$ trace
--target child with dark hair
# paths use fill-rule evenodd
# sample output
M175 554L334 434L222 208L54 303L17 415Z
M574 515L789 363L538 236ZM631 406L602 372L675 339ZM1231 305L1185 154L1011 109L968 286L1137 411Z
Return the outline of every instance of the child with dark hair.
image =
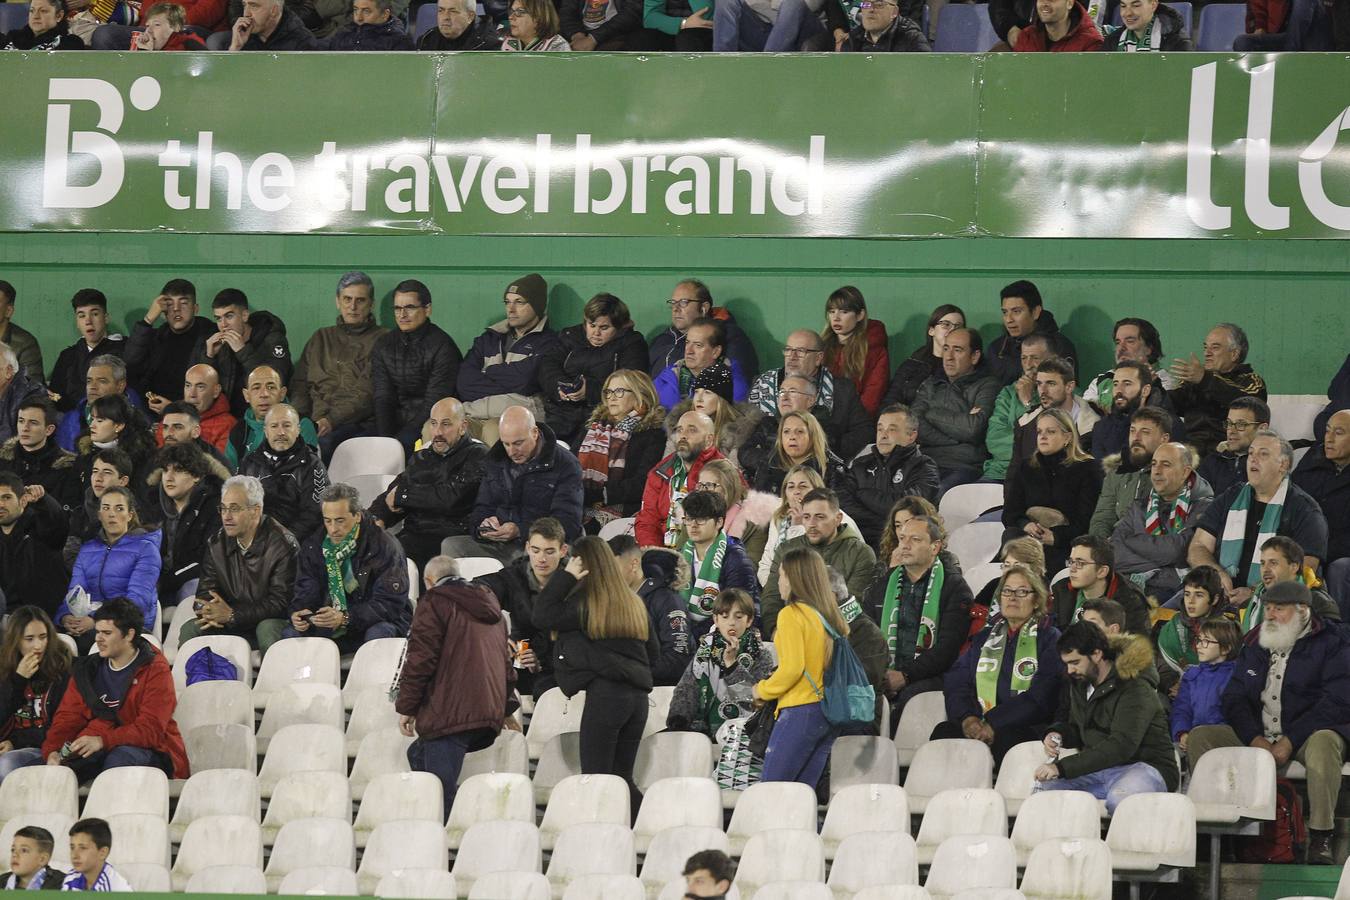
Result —
M1177 674L1200 661L1195 647L1202 625L1214 616L1226 614L1227 599L1218 570L1210 566L1198 566L1187 572L1182 585L1182 610L1161 626L1157 638L1157 644L1162 660Z
M1226 724L1222 709L1222 696L1235 667L1235 659L1242 645L1242 634L1239 626L1231 619L1215 616L1200 622L1199 635L1195 642L1198 663L1186 669L1181 678L1180 687L1172 707L1170 725L1173 738L1185 752L1189 730L1197 726Z
M736 866L728 855L718 850L702 850L688 858L682 873L686 882L685 898L724 898L730 890L731 883L735 876Z
M111 848L112 837L109 824L101 818L86 818L76 822L69 831L72 872L66 876L61 889L66 891L132 892L132 887L107 861Z
M11 847L11 870L0 875L0 890L61 890L65 877L65 873L49 865L55 843L53 836L44 828L33 826L23 826L15 832Z

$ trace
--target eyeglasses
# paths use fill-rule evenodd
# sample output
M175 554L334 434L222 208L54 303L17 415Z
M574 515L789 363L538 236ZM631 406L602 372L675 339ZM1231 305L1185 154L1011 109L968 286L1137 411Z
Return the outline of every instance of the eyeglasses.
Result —
M801 396L808 397L812 395L807 392L794 389L783 389L778 392L778 398L788 400L796 396Z
M888 6L893 6L898 5L887 0L864 0L860 4L860 8L865 10L872 9L883 9Z
M514 18L525 17L531 15L528 11L522 8L510 8L508 11L508 18Z
M940 331L949 331L956 328L962 327L960 323L943 320L939 320L934 327ZM879 3L874 3L873 5L892 5L894 4Z
M250 507L233 505L220 505L217 510L221 516L229 515L233 517L238 516L251 509Z
M804 348L785 346L782 350L783 355L787 357L799 357L824 352L821 350L808 348Z
M1067 561L1067 567L1071 570L1078 570L1084 567L1098 565L1094 561L1070 558Z
M1035 592L1029 588L1005 588L1000 591L1001 598L1024 600L1034 596Z
M1223 424L1226 430L1246 431L1257 426L1256 422L1225 420Z
M685 310L689 305L700 302L695 299L685 299L673 298L666 301L667 305L676 309Z
M623 399L635 392L627 388L616 388L610 389L606 388L602 392L603 399Z
M701 526L713 524L716 520L712 518L694 518L686 517L685 520L686 525L694 525Z
M424 308L424 305L420 304L414 304L416 305L396 306L393 307L394 314L397 316L411 315L416 311Z
M696 485L696 490L707 491L723 494L725 493L725 488L720 482L704 482Z
M1199 637L1194 641L1196 647L1218 645L1218 641L1212 638L1204 637Z

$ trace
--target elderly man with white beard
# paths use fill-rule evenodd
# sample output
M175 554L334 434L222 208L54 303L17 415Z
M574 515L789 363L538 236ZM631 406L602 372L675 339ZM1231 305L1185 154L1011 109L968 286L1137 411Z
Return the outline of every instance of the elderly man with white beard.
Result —
M1309 845L1307 862L1311 864L1333 865L1332 838L1335 810L1350 731L1350 639L1333 623L1327 623L1312 610L1309 588L1293 580L1272 585L1263 596L1264 618L1256 633L1249 634L1221 700L1226 725L1199 726L1190 732L1187 748L1192 771L1199 757L1214 747L1253 746L1270 752L1281 769L1294 758L1307 768Z

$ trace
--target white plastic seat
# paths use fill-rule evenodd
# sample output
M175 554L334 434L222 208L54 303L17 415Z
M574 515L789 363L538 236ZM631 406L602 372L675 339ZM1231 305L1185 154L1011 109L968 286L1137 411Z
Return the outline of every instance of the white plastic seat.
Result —
M938 511L944 526L949 534L973 522L986 512L1001 507L1004 501L1004 486L1000 483L970 483L953 487L944 494L940 502Z
M1276 771L1274 757L1267 751L1250 747L1233 747L1210 750L1198 759L1191 775L1186 794L1194 803L1196 819L1202 830L1208 825L1235 825L1244 819L1271 820L1275 817L1276 797L1275 783Z
M219 724L238 724L253 728L255 721L255 711L249 687L241 681L212 680L200 682L179 690L174 716L180 730L184 734L196 727Z
M853 895L853 900L931 900L931 896L923 886L917 885L889 885L867 888L858 892Z
M256 739L253 727L239 724L201 725L183 734L191 773L215 769L240 769L252 775L257 775L257 760Z
M360 436L345 439L334 450L328 470L330 483L346 483L351 476L358 475L378 474L396 476L403 472L405 467L405 452L401 443L395 438L374 436Z
M709 778L667 778L656 782L646 790L633 828L635 846L638 853L646 853L653 836L666 829L689 826L720 829L723 818L720 793L717 783Z
M188 825L172 869L173 890L182 891L193 874L200 870L211 866L228 865L255 866L261 870L263 861L263 848L259 823L253 819L243 816L224 815L199 818Z
M235 665L237 679L247 686L252 684L252 652L247 640L240 636L234 635L216 634L198 636L179 646L173 664L172 672L176 692L181 695L187 685L186 665L193 655L200 650L208 647L215 653L227 658Z
M7 822L15 817L38 813L57 813L74 818L78 816L78 785L74 771L66 766L37 765L20 768L11 772L0 785L0 821Z
M285 776L294 772L319 771L346 773L347 763L342 732L331 726L308 724L297 724L282 727L272 738L259 775L259 789L263 798L270 798L279 781Z
M278 832L265 871L269 891L277 891L284 877L294 870L315 867L334 867L351 872L355 866L355 846L350 821L338 818L303 818L290 820Z
M11 818L0 830L0 847L12 847L14 834L21 828L29 825L46 829L55 839L51 863L53 867L66 871L70 868L68 832L77 819L65 813L32 813Z
M402 820L420 820L443 824L445 819L443 812L443 789L438 777L428 772L405 772L380 775L371 781L359 809L355 827L356 847L365 848L371 834L383 822Z
M407 564L409 583L408 597L410 605L414 611L421 594L422 582L421 575L415 561L411 559L406 559Z
M396 674L406 643L406 638L392 637L366 642L358 648L342 688L342 697L346 709L353 709L358 696L364 691L374 689L388 691Z
M644 727L643 738L665 730L674 691L674 686L666 685L658 685L653 687L648 696L648 717Z
M901 712L894 738L900 767L910 766L919 747L927 743L934 728L946 719L945 699L942 691L932 691L919 694L910 699Z
M903 788L895 785L859 784L846 787L831 798L821 832L827 860L833 859L841 841L852 834L870 832L898 832L908 835L910 831L910 815L907 797Z
M681 876L666 883L657 896L657 900L683 900L686 894L686 880ZM733 883L727 893L724 900L741 900L742 895L737 885ZM745 899L749 900L748 893Z
M358 884L356 876L350 867L320 866L309 866L294 869L278 882L276 893L283 895L319 895L352 896L358 893Z
M898 753L894 742L886 738L860 735L846 735L836 739L830 754L830 792L832 797L844 788L853 785L885 784L899 785Z
M850 835L840 843L831 867L828 883L836 894L848 896L867 887L897 884L919 884L915 842L907 833L892 831L888 832L860 832Z
M601 874L636 875L635 856L631 831L626 825L589 822L570 825L559 833L546 872L555 897L560 897L570 883L580 876Z
M968 570L963 570L963 576L974 595L978 596L980 592L992 582L1002 577L1002 565L998 562L987 562L974 565Z
M460 576L466 580L472 580L482 576L500 571L504 568L501 561L491 557L461 557L457 559Z
M411 770L407 755L407 749L415 739L403 735L399 728L395 727L369 733L362 741L353 764L349 779L353 798L362 801L368 784L379 775L405 773ZM346 760L344 743L343 760L344 771Z
M1101 832L1098 800L1090 793L1078 791L1043 791L1034 794L1026 800L1016 818L1011 836L1016 852L1019 867L1024 867L1033 849L1044 842L1057 839L1080 839L1099 840Z
M717 850L729 854L729 842L719 826L678 826L661 830L651 837L647 845L640 878L649 890L654 892L671 880L681 876L685 863L693 854L703 850ZM644 800L643 811L648 806Z
M1055 838L1041 842L1030 852L1020 890L1030 900L1056 900L1067 896L1082 900L1111 900L1113 892L1112 877L1112 859L1110 849L1104 841L1095 838Z
M1015 888L975 888L961 891L952 896L951 900L1029 900L1022 892Z
M989 747L981 741L964 739L946 739L928 742L917 750L907 773L904 786L913 812L923 813L930 799L942 791L963 788L993 788L993 759Z
M290 822L307 819L338 819L350 824L352 803L347 779L342 772L316 770L291 772L278 780L272 792L262 824L264 846L271 846L278 839L278 835Z
M953 897L963 891L982 889L1016 889L1016 866L1015 853L1010 838L967 834L950 837L938 847L925 883L928 893L936 900Z
M1327 396L1318 395L1271 394L1267 400L1271 414L1271 428L1287 440L1314 439L1313 426L1317 416L1327 404Z
M329 639L298 637L281 639L272 644L262 662L253 691L255 709L265 709L270 696L285 685L297 683L320 683L340 686L341 662L337 644Z
M509 772L530 775L527 742L522 732L504 729L490 747L467 754L459 778L460 785L473 775L494 772Z
M345 727L345 714L339 689L335 685L303 682L283 685L268 696L266 707L256 733L258 752L265 755L272 737L283 727L298 724L311 724L324 725L341 730Z
M593 874L580 876L569 883L562 896L562 900L645 900L646 894L643 884L637 877L629 875Z
M168 893L172 888L172 881L169 869L162 865L142 863L128 863L116 866L118 871L132 888L134 892L149 893Z
M715 763L713 743L707 736L696 732L668 731L649 735L643 738L640 745L634 768L634 780L640 791L645 792L651 785L660 780L673 777L691 777L712 778Z
M459 896L453 875L449 871L442 869L404 869L389 873L381 878L375 889L375 896L383 898L401 898L401 900L442 900L442 898L453 898Z
M193 774L185 783L169 825L170 839L177 844L181 842L189 824L199 818L220 815L243 815L257 822L261 817L261 801L256 776L241 769L213 769Z
M261 869L253 866L230 865L232 866L210 866L197 871L188 881L185 888L186 894L265 894L267 890L265 877Z
M823 882L825 878L825 862L823 848L819 836L812 830L778 828L756 832L745 843L736 872L735 881L743 897L751 897L762 885L778 881L812 881Z
M169 789L168 778L162 770L154 767L129 766L103 770L93 781L82 812L83 817L107 818L112 815L140 813L152 815L167 821L169 813Z
M954 836L1007 837L1008 831L1006 808L1002 798L995 790L987 789L954 789L941 792L933 798L923 817L916 840L918 858L921 865L932 862L940 845Z
M595 823L620 825L627 831L632 820L630 809L631 799L627 783L617 775L572 775L559 783L554 790L539 826L542 847L546 850L553 850L561 832L574 825Z
M798 881L777 881L760 886L753 896L753 900L835 900L835 895L829 887L818 882Z
M555 787L568 778L582 774L580 755L580 732L565 732L554 736L548 741L540 755L533 776L533 788L535 803L541 806L547 806Z
M376 731L398 726L399 716L385 690L367 689L359 693L352 708L351 714L346 724L345 743L348 758L354 758L358 752L360 744L366 735Z
M1027 741L1013 746L1005 755L999 767L995 788L1004 797L1009 815L1018 815L1021 806L1032 793L1035 785L1034 771L1048 761L1043 745L1040 741Z
M950 532L948 544L946 548L956 555L963 568L976 566L980 563L992 561L1001 549L1004 527L1001 522L982 522L972 521Z
M475 775L459 785L446 825L448 845L453 850L459 848L468 829L481 822L496 821L513 821L534 824L536 811L530 778L520 774L503 772ZM372 796L379 796L381 791L377 790ZM361 816L366 812L363 804Z
M416 821L393 821L383 823L373 831L367 843L357 874L361 894L370 894L382 876L393 871L412 868L423 869L428 868L443 869L447 867L448 859L444 827L440 822Z
M605 524L600 530L599 537L603 540L607 541L613 537L628 534L630 535L634 533L635 525L635 517L626 517L628 518L614 519Z
M551 900L551 888L546 876L537 872L496 872L487 874L475 882L474 886L467 894L468 900Z
M178 604L175 608L161 643L161 650L166 660L171 666L175 661L180 644L180 633L182 628L186 623L195 619L195 612L193 608L193 604L190 600Z
M1116 808L1110 822L1106 840L1111 850L1113 871L1118 875L1159 874L1159 869L1192 867L1195 863L1196 845L1196 821L1194 805L1188 796L1168 793L1142 793L1126 797Z
M531 759L538 759L548 741L557 735L566 732L579 732L585 701L585 691L580 692L571 698L566 697L559 688L552 688L543 694L537 702L525 735Z
M531 823L503 821L477 823L465 832L455 857L452 869L458 888L472 895L475 882L483 876L495 873L526 872L538 873L541 869L542 855L537 827Z
M166 811L164 815L157 814L133 813L99 816L108 822L112 835L112 846L108 860L118 866L127 863L142 863L159 865L167 868L171 860L170 844Z
M769 829L804 830L815 832L817 819L816 796L813 789L803 784L792 782L758 782L742 793L727 828L728 839L734 856L740 854L752 835Z

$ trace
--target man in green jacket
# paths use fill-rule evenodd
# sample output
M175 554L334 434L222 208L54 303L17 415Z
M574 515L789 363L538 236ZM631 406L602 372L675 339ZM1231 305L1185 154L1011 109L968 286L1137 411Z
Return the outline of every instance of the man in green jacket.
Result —
M1105 801L1109 817L1123 799L1137 793L1177 791L1179 775L1165 711L1157 694L1157 674L1149 638L1135 635L1108 638L1094 623L1079 621L1067 627L1057 645L1070 680L1068 721L1053 725L1043 741L1050 761L1035 770L1036 790L1081 790ZM1060 749L1078 748L1079 753L1060 758Z
M986 448L990 455L983 465L983 478L1002 482L1006 477L1013 451L1014 434L1019 419L1040 405L1040 399L1036 389L1036 370L1040 363L1052 355L1048 338L1045 334L1034 333L1023 340L1021 350L1022 377L1002 388L997 396L986 434Z

